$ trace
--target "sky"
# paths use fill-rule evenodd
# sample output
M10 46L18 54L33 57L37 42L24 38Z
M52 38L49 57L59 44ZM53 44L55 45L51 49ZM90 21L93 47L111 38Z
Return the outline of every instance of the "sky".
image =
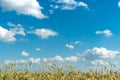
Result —
M31 61L35 63L42 62L52 61L65 62L79 63L81 65L86 67L90 66L103 65L109 65L107 64L112 63L114 64L118 67L120 67L119 64L120 47L119 43L120 39L120 30L119 32L120 26L120 1L118 0L108 0L110 1L104 0L0 0L0 61L3 62L3 61L8 62L16 61L20 62Z

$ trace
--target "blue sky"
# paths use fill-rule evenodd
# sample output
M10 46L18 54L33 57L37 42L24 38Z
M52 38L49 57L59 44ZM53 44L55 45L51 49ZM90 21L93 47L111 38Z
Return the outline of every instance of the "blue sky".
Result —
M109 61L116 64L119 63L120 45L119 46L120 37L120 33L119 29L120 23L120 4L119 0L112 0L108 1L106 0L26 0L22 1L14 0L0 0L0 60L2 61L7 60L11 61L12 60L19 60L21 59L26 60L30 60L31 57L34 63L35 60L42 61L46 61L50 60L57 61L62 61L77 62L81 63L84 62L87 64L95 66L96 64L107 65Z

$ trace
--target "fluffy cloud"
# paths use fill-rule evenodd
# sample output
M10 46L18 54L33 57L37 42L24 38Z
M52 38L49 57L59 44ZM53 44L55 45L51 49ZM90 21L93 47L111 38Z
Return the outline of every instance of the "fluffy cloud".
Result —
M0 27L0 40L6 42L12 42L16 40L15 35L20 35L25 36L24 28L20 27L11 28L10 30L6 29L1 26Z
M102 61L104 60L93 60L95 61L91 61L91 64L95 66L99 66L100 65L105 66L110 64L107 62Z
M48 58L43 58L42 61L45 62L49 62L47 61L53 62L51 61L55 62L53 61L64 62L68 61L71 62L77 62L78 61L78 57L74 56L66 57L64 58L59 55L54 56L56 57Z
M51 59L54 61L63 61L63 58L60 56L57 55L53 58Z
M33 33L44 39L49 38L51 36L57 36L58 34L58 33L50 29L46 29L42 28L43 29L37 29L33 32L31 33Z
M8 22L7 25L11 27L22 27L22 25L20 24L14 24L10 22Z
M29 53L25 52L27 51L22 51L21 55L24 56L29 56Z
M74 62L78 61L78 58L75 56L69 56L71 57L66 57L65 60L67 61Z
M28 15L35 17L39 19L47 18L48 17L44 15L41 10L44 9L38 4L40 3L36 0L0 0L0 6L2 7L3 11L16 11L18 15L19 14Z
M30 59L26 59L14 60L4 60L5 65L6 64L17 63L29 63L30 62L35 63L39 63L40 62L40 58L28 58Z
M72 42L70 43L65 45L66 47L72 50L73 49L79 44L83 45L83 43L79 41L74 41L76 42Z
M9 29L15 34L19 34L25 36L26 35L24 31L23 25L19 24L14 24L10 22L8 22L7 25L11 27L13 27Z
M26 35L24 31L24 28L20 27L16 27L9 30L13 32L11 33L18 34L24 36Z
M13 63L11 64L18 63L27 63L29 61L27 60L22 59L18 60L13 60L15 61L11 60L4 60L4 63L6 64L10 64Z
M32 58L29 58L29 61L33 63L39 63L40 62L40 58L34 58L36 59Z
M11 42L16 40L15 36L14 38L15 34L13 32L6 29L1 26L0 27L0 40L4 41L5 42Z
M60 57L62 56L56 55L55 57L49 58L43 58L42 61L45 62L52 61L56 61L60 62L64 61L64 58Z
M79 2L79 6L81 6L88 9L88 5L87 4L83 2Z
M51 0L57 4L55 5L50 6L55 9L61 8L63 10L72 10L76 8L77 7L83 7L88 9L88 5L85 3L80 1L80 2L73 0Z
M113 33L109 30L107 29L103 31L96 31L96 34L101 34L107 36L105 37L109 37L113 35Z
M70 49L74 49L74 46L70 44L66 44L65 46Z
M118 54L119 56L120 52L118 51L109 50L103 47L97 48L99 47L94 47L91 51L91 49L85 51L84 56L85 59L90 60L103 59L107 59L110 58L108 59L115 58Z

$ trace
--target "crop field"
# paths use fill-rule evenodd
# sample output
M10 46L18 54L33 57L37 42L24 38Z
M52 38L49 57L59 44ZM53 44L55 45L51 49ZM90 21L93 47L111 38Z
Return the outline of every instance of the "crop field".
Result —
M37 65L31 63L27 64L15 64L12 63L8 64L4 64L0 66L1 67L0 70L1 68L0 75L0 80L120 80L120 73L116 71L108 70L107 69L105 66L103 70L102 68L102 71L96 71L98 70L94 71L90 70L86 72L81 71L77 69L73 66L66 64L68 65L61 66L58 64L54 63L43 65L42 66L37 64ZM34 68L34 72L33 70Z
M36 72L31 73L33 72L0 72L0 80L119 80L120 78L120 74L115 72L102 73L90 72L85 73L77 72L62 73L61 72L59 73L49 72L51 73L45 72L40 72L42 73Z

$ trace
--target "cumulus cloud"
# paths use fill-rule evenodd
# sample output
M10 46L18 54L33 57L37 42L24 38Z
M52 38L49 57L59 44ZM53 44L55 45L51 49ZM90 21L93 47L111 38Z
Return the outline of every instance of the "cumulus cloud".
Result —
M73 62L77 62L78 61L78 57L74 56L69 56L71 57L66 57L65 60L68 61Z
M48 61L52 62L56 61L61 62L67 62L65 61L72 62L77 62L78 61L78 57L74 56L66 57L64 58L59 55L57 55L51 58L43 58L42 61L44 62L48 62Z
M104 66L109 65L109 63L102 60L93 60L95 61L91 61L91 64L95 66L99 66L100 65Z
M107 29L103 31L96 31L96 34L101 34L107 36L105 37L109 37L113 35L113 33L109 30Z
M64 61L64 58L60 57L62 56L56 55L55 57L47 58L43 58L42 61L45 62L52 61L56 61L60 62Z
M7 30L9 29L6 29L1 26L0 27L0 40L6 42L11 42L16 40L15 36L14 38L15 34L16 33L12 33L14 32Z
M70 49L74 49L74 45L68 44L65 45L65 46Z
M39 19L47 18L47 16L45 16L42 12L43 6L42 8L37 0L0 0L0 5L4 12L5 11L16 11L18 15L19 14L28 15L35 17Z
M33 63L39 63L41 59L39 58L29 58L29 61Z
M26 35L24 31L23 25L19 24L14 24L10 22L8 22L7 25L11 27L13 27L9 29L15 34L19 34L25 36Z
M63 58L61 56L57 55L53 58L50 58L54 61L63 61Z
M0 40L6 42L12 42L16 40L15 36L18 35L26 36L24 35L26 35L24 31L24 28L20 27L17 27L9 29L10 30L3 28L5 27L0 26Z
M14 60L4 60L5 65L6 64L17 63L29 63L30 62L35 63L39 63L40 62L40 58L28 58L30 59L26 59Z
M85 59L90 60L103 59L111 59L116 57L116 56L120 54L120 52L118 51L109 50L103 47L97 48L99 47L94 47L93 49L89 49L85 51L84 56Z
M79 2L75 0L53 0L51 1L56 3L57 4L50 6L55 9L61 8L59 9L66 10L72 10L76 8L77 7L83 7L87 9L88 9L88 5L84 2L81 1ZM57 8L56 7L57 5Z
M13 32L11 33L18 34L24 36L26 35L24 31L24 28L22 27L16 27L9 30Z
M43 28L41 29L37 29L30 33L33 33L42 38L43 39L49 38L51 36L57 36L58 34L58 33L50 29L47 29Z
M24 56L29 56L29 53L25 51L22 51L21 55Z
M27 60L21 59L19 60L4 60L5 65L6 64L10 64L19 63L27 63L29 61Z

